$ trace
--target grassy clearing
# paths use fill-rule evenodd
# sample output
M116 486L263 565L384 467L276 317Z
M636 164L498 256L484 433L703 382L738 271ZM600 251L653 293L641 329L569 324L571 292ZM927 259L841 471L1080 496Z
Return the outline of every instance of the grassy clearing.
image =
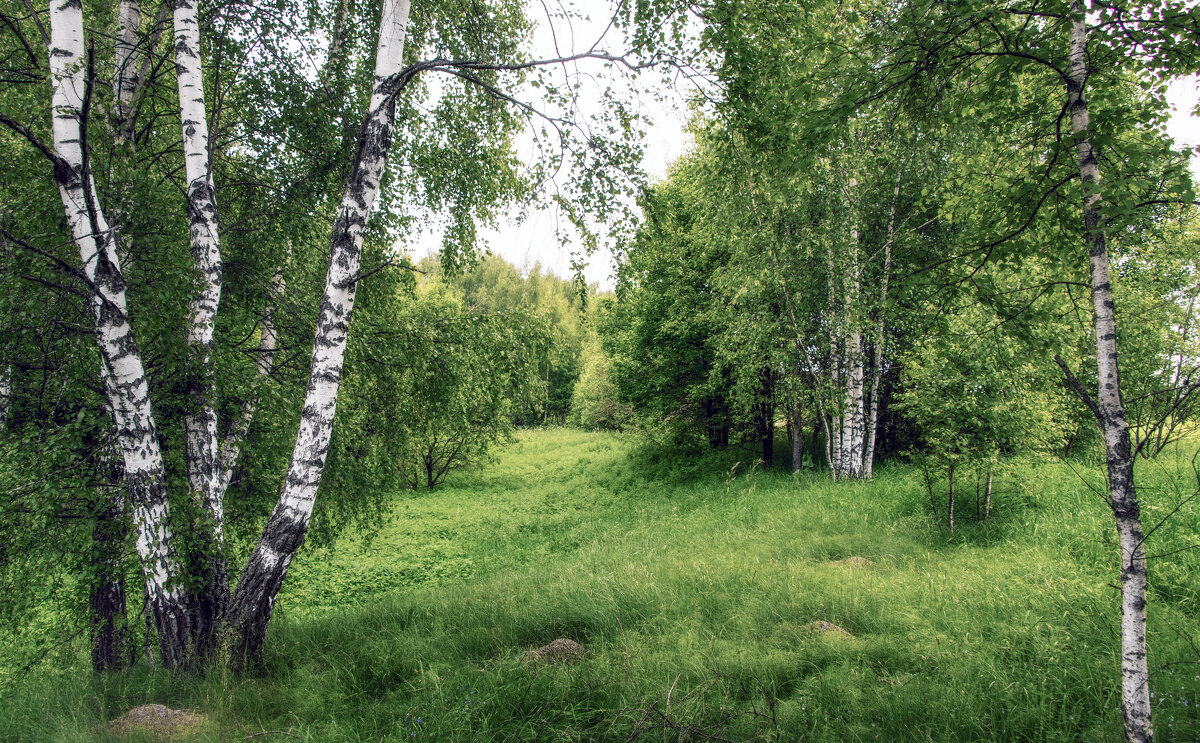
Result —
M462 476L441 491L397 496L396 517L372 540L347 540L331 551L306 553L295 567L270 639L268 665L249 679L218 672L199 680L146 669L108 679L91 679L82 663L40 670L2 693L0 741L104 739L103 721L149 701L202 711L210 720L188 738L224 741L272 730L310 741L666 740L897 741L1119 741L1116 560L1110 517L1095 492L1095 472L1055 463L1010 467L998 480L995 517L983 523L972 522L973 503L960 502L960 528L952 538L934 521L920 477L906 468L885 468L872 483L830 483L822 476L731 468L738 452L696 461L638 459L631 438L563 431L526 432L491 468ZM1194 549L1200 512L1191 500L1152 536L1152 564L1151 642L1157 729L1161 740L1200 740L1200 562ZM1148 527L1177 507L1196 485L1186 452L1175 452L1140 468ZM575 665L531 667L522 653L559 636L586 644L589 656ZM837 623L854 637L807 629L814 620ZM874 565L858 568L844 559L866 557ZM291 740L278 732L253 740Z

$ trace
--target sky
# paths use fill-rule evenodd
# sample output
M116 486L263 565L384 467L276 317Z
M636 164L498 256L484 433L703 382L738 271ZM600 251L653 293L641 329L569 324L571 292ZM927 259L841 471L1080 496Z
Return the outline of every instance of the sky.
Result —
M653 181L665 178L670 165L687 151L691 144L691 137L686 131L686 91L644 88L635 91L621 75L607 75L600 66L581 78L585 85L596 86L596 92L606 85L625 86L649 124L646 129L644 170ZM497 228L481 231L481 237L489 249L520 269L527 270L535 264L564 278L571 277L572 248L560 245L557 227L566 222L552 209L542 209L525 214L519 221L516 214L501 219ZM1175 80L1168 87L1167 99L1174 111L1166 129L1179 145L1193 149L1191 164L1194 176L1200 181L1200 117L1193 115L1200 101L1200 82L1193 76ZM609 0L578 0L570 6L578 12L591 15L590 20L574 20L570 26L574 49L584 49L601 34L611 5ZM615 284L615 269L610 251L602 247L590 260L584 274L587 281L598 285L601 290L611 290ZM554 49L554 41L543 21L534 37L533 46L537 50ZM413 249L418 256L436 252L440 237L437 233L429 233ZM540 0L531 0L531 16L537 17L546 15ZM517 141L518 152L531 153L532 143ZM559 24L559 50L570 43ZM616 50L620 40L610 34L607 49ZM653 85L658 79L651 75L643 78L643 84Z

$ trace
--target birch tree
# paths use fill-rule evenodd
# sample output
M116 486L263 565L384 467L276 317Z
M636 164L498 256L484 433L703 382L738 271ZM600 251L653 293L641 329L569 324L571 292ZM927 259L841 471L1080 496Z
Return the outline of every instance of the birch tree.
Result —
M112 232L98 202L93 178L88 166L85 130L87 102L91 89L85 55L82 6L68 2L50 5L50 69L53 86L53 163L65 214L80 255L84 275L92 287L92 303L98 349L107 379L105 385L116 422L137 535L136 542L146 584L147 607L154 619L164 665L175 666L183 662L191 639L190 621L182 588L177 581L179 568L170 549L171 531L164 469L149 393L149 385L128 317L124 280Z
M963 277L975 276L984 264L1019 251L1031 238L1031 228L1047 217L1041 207L1077 179L1082 189L1081 211L1070 233L1080 236L1074 254L1077 267L1085 250L1097 376L1092 394L1060 358L1061 369L1093 414L1105 440L1107 496L1119 539L1121 590L1121 674L1123 730L1130 741L1152 740L1146 636L1146 561L1138 498L1133 477L1133 446L1122 400L1122 381L1118 366L1118 315L1114 299L1108 228L1112 223L1135 224L1148 205L1192 201L1189 179L1160 137L1142 135L1144 123L1155 118L1154 107L1162 105L1159 83L1164 76L1195 70L1197 31L1195 13L1174 2L1150 6L1136 3L1096 4L1092 19L1082 0L1042 5L1009 2L995 7L952 9L925 2L908 2L892 20L898 42L890 47L888 60L867 86L848 95L850 107L891 96L904 96L929 110L924 86L931 82L959 90L958 106L977 104L980 84L994 92L1012 90L1009 100L1023 105L1022 113L985 106L975 110L1004 130L1034 121L1028 141L1041 146L1040 157L1030 159L1025 178L1009 191L1014 207L995 215L993 203L979 203L981 212L992 210L985 238L957 255ZM1123 150L1124 171L1109 186L1101 187L1098 139ZM1099 94L1101 79L1111 118L1099 138L1088 92ZM1061 240L1051 249L1057 254L1067 249ZM1031 90L1043 91L1043 98L1028 96ZM967 76L984 75L967 86ZM1028 88L1010 87L1018 79ZM976 185L986 194L989 185Z

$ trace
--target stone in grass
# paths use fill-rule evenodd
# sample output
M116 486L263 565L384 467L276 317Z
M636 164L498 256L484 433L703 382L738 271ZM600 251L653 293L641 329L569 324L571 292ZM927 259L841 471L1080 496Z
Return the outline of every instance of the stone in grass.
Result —
M824 634L849 638L853 638L855 636L847 630L837 625L827 621L821 620L809 623L802 628L811 632L819 632Z
M844 559L835 561L831 564L854 568L870 568L875 567L875 563L869 559L859 556L852 556Z
M170 740L174 735L185 732L204 720L201 715L185 710L174 710L159 704L146 704L132 709L109 723L110 730L117 735L125 735L136 730L150 733L159 740Z
M567 638L559 638L541 647L527 651L523 657L525 661L536 665L563 662L572 662L586 656L586 649L575 641Z

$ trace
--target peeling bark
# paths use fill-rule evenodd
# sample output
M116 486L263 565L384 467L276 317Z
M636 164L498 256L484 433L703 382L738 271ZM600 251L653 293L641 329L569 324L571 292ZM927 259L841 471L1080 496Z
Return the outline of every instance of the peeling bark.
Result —
M394 76L400 73L410 0L383 0L372 97L359 136L358 146L333 230L330 264L318 319L308 387L294 450L279 500L238 581L229 614L233 635L232 659L235 664L252 662L260 656L273 606L289 566L304 539L328 451L361 258L363 234L379 189L391 145L395 114Z
M1134 456L1120 386L1115 308L1106 238L1099 209L1102 197L1101 175L1089 130L1089 112L1085 93L1088 70L1087 50L1088 32L1085 11L1081 0L1070 0L1072 20L1066 85L1068 108L1083 191L1083 206L1093 307L1093 321L1098 369L1098 388L1094 411L1105 439L1109 501L1116 523L1120 552L1122 604L1121 636L1122 644L1122 713L1126 739L1134 743L1148 743L1153 740L1146 638L1146 605L1147 571L1139 504L1133 480Z
M178 572L170 547L169 509L162 458L149 395L149 385L127 313L124 282L112 232L99 205L87 160L82 127L87 82L85 75L82 6L73 0L55 1L50 6L51 37L49 54L53 89L53 135L56 158L55 171L65 215L81 257L84 274L93 285L92 307L98 348L104 368L105 385L116 420L136 533L136 547L144 576L150 613L159 637L160 651L164 665L174 668L183 662L191 634L183 594L174 580Z

